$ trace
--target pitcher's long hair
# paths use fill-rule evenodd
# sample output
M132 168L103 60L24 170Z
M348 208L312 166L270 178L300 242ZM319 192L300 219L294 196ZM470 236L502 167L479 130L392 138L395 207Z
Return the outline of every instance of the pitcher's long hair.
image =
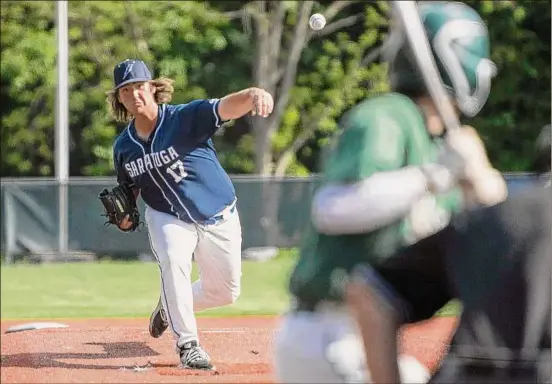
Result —
M133 117L119 100L117 96L118 90L113 89L108 91L106 101L109 107L110 113L117 122L121 122L128 123ZM169 78L161 77L150 81L150 84L156 88L156 91L154 96L157 104L162 104L169 103L172 99L172 95L174 91L173 82L175 81Z

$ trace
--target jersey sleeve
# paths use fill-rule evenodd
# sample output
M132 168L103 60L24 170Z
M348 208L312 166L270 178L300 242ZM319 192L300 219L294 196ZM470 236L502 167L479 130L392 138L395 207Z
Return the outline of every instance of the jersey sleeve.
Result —
M204 142L211 138L216 131L226 122L222 120L218 112L218 108L220 101L219 99L199 99L183 105L179 110L181 125L187 134L194 138L199 142Z
M124 167L123 164L121 155L117 148L117 145L115 145L113 151L113 158L115 171L116 173L117 183L120 184L124 183L133 184L133 180L132 179Z
M326 162L324 166L325 181L331 183L353 183L366 178L375 173L397 169L404 165L405 157L405 136L398 121L384 112L379 112L374 109L363 111L361 105L358 110L353 110L347 114L341 124L342 131L337 138L326 157Z

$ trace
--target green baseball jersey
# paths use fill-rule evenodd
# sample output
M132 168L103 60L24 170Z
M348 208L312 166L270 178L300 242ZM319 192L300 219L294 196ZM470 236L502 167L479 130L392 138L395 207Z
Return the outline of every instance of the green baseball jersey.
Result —
M344 117L340 134L324 156L322 185L329 183L352 183L365 179L375 173L395 170L411 165L421 165L435 160L441 139L431 137L427 130L422 112L412 100L400 94L391 93L365 101L354 108ZM392 256L400 247L408 245L441 229L448 223L451 213L460 207L461 191L453 190L446 194L437 196L429 194L414 205L408 217L372 232L363 234L330 236L318 233L311 224L303 239L299 259L290 279L290 291L299 301L315 303L321 300L340 300L348 272L361 261L375 265Z

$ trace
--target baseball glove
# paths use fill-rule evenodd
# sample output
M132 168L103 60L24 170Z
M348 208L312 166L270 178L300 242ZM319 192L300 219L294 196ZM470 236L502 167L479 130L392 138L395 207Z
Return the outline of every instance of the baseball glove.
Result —
M104 189L100 192L99 197L104 207L105 211L104 216L108 218L105 224L108 225L112 224L117 226L123 232L135 231L140 223L140 214L137 207L134 193L130 185L126 183L124 183L114 187L111 191ZM120 227L127 215L131 225L127 228Z

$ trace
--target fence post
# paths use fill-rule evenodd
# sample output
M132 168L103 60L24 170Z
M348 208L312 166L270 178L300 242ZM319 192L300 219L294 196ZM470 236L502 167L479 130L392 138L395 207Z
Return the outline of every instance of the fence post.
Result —
M14 202L14 198L10 191L9 187L4 190L4 210L5 214L6 246L5 264L13 264L13 256L16 249L16 244L17 240L16 235L17 228L15 206Z

